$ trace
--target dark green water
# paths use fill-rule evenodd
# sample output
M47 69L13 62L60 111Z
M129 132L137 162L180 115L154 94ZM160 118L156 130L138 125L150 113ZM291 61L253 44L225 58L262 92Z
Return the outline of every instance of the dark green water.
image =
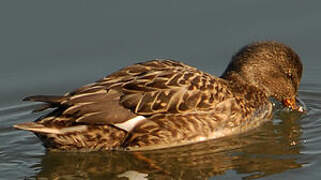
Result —
M320 9L321 3L316 1L266 1L236 0L217 3L213 1L132 1L125 2L115 1L86 1L0 1L0 8L0 133L0 179L119 179L127 177L144 179L249 179L253 178L272 179L320 179L321 156L321 71L320 48L321 38ZM32 133L14 130L11 125L21 122L32 121L40 115L30 113L36 104L21 102L22 97L37 94L61 94L96 80L126 65L155 58L169 58L179 60L213 74L220 75L234 52L247 43L259 40L276 40L284 42L294 48L300 56L304 65L304 71L300 94L308 109L308 113L303 116L291 113L283 113L256 130L242 135L174 149L141 153L111 152L79 153L60 153L46 152L37 138Z

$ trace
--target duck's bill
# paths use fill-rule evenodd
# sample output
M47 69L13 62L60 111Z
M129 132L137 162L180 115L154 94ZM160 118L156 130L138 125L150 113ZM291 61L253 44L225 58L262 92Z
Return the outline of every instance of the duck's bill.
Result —
M283 104L290 109L295 111L302 112L302 113L306 112L306 107L303 101L298 97L294 97L292 98L288 98L283 100Z

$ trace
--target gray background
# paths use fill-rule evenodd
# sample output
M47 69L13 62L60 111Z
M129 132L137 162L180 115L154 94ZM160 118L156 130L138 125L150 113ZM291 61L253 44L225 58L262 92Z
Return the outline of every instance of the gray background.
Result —
M34 94L60 94L96 80L126 65L155 58L169 58L183 61L188 64L194 65L205 71L218 75L223 71L233 53L249 42L260 40L278 40L286 43L295 49L302 58L305 69L303 83L310 84L318 84L318 78L320 74L320 62L319 58L321 37L320 8L320 1L242 1L237 0L220 2L208 1L97 1L81 1L0 1L0 20L1 24L0 33L0 82L1 106L17 102L24 96Z

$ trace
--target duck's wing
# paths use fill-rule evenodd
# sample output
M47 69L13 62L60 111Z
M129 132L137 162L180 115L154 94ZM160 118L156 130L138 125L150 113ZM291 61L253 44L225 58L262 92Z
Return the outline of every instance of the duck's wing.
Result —
M172 114L196 111L205 111L211 108L231 94L226 87L226 81L221 79L200 71L195 68L176 61L168 60L155 60L137 64L122 69L92 84L83 87L62 96L34 96L26 98L26 100L46 102L49 106L44 107L57 107L58 113L54 113L55 118L48 116L38 121L51 121L55 120L66 121L71 123L100 124L120 124L132 119L139 117L149 117L156 114L163 113L168 113Z

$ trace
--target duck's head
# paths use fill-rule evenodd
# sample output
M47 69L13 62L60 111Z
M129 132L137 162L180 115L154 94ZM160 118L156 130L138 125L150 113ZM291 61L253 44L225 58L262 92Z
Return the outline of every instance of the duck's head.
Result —
M235 80L236 76L244 80L247 84L252 85L263 91L268 97L272 97L283 103L286 106L292 109L299 109L295 102L296 97L302 75L303 67L299 57L291 48L282 43L271 41L266 41L264 42L258 42L245 46L235 54L222 76L222 78L229 80Z

